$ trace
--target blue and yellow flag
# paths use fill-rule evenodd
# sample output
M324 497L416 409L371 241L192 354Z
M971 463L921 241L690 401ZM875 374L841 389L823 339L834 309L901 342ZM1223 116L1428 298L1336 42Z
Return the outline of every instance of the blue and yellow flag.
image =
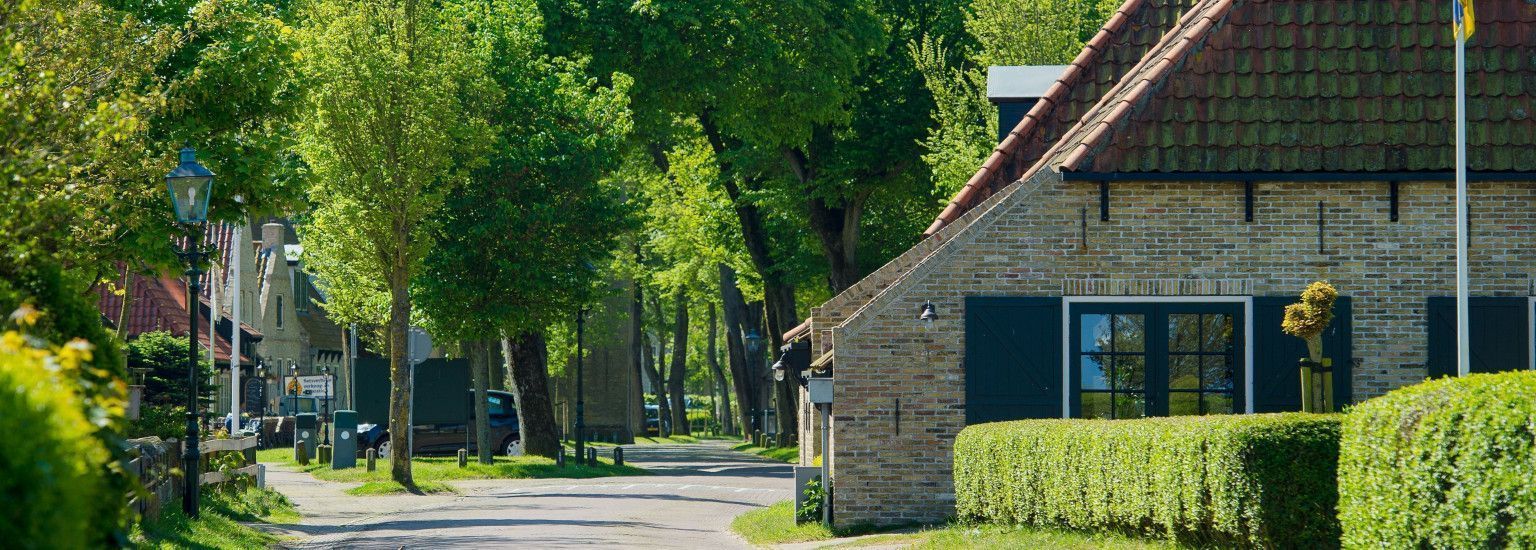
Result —
M1475 29L1475 22L1473 4L1473 0L1453 0L1453 33L1457 40L1465 41L1472 35Z

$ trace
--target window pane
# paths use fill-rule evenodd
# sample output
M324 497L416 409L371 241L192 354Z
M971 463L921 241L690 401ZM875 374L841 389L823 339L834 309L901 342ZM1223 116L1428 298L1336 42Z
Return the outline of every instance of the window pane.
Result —
M1202 350L1209 352L1232 352L1234 345L1233 331L1234 327L1232 316L1227 314L1208 314L1202 316Z
M1226 393L1204 393L1203 395L1205 410L1205 414L1229 414L1233 412L1233 399L1231 395Z
M1200 389L1199 369L1201 362L1201 357L1196 355L1190 355L1170 354L1168 358L1169 376L1168 380L1170 389Z
M1200 414L1199 403L1200 394L1196 392L1170 392L1169 397L1169 416L1196 415Z
M1233 385L1233 368L1231 356L1206 356L1202 357L1204 390L1231 390Z
M1145 398L1144 394L1138 393L1114 393L1115 414L1115 418L1139 418L1145 416Z
M1130 315L1128 314L1114 315L1114 352L1140 352L1144 351L1145 320L1144 316L1139 314Z
M1115 389L1122 390L1126 389L1141 390L1145 388L1145 356L1133 355L1116 355L1114 359L1113 381Z
M1111 316L1103 314L1084 314L1080 316L1081 331L1080 335L1081 341L1081 351L1086 353L1097 352L1110 352L1111 324Z
M1108 381L1109 377L1111 356L1103 355L1082 355L1081 360L1081 389L1109 389Z
M1087 392L1080 393L1081 407L1081 412L1080 416L1083 418L1112 418L1110 405L1111 399L1111 393Z
M1201 316L1197 314L1168 314L1168 349L1172 352L1189 352L1200 351L1200 338L1199 331L1201 327L1199 320Z

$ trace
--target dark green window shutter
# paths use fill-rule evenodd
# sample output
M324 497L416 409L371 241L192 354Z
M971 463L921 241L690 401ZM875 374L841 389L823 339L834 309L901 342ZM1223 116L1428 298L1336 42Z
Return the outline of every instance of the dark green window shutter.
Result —
M1524 297L1469 297L1469 337L1471 348L1471 372L1482 373L1528 369L1531 350L1529 339L1528 299ZM1427 305L1428 359L1428 374L1431 378L1457 375L1457 355L1455 329L1456 318L1455 299L1451 297L1429 297Z
M1300 411L1300 375L1298 361L1309 354L1305 344L1300 338L1285 334L1281 328L1285 307L1297 301L1295 296L1274 297L1254 297L1254 337L1253 394L1254 411L1258 413L1292 411ZM1349 296L1340 296L1335 303L1333 320L1324 334L1324 353L1333 360L1334 396L1336 407L1350 403L1352 398L1352 302Z
M1028 418L1059 418L1062 411L1061 299L1056 297L970 297L965 300L965 336L966 418L968 424Z

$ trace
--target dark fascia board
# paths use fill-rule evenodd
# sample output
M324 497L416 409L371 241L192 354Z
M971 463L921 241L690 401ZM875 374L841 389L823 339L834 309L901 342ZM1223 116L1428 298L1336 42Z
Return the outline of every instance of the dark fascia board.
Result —
M1355 172L1269 172L1265 171L1249 172L1087 172L1065 171L1061 173L1065 181L1111 182L1120 181L1166 182L1173 181L1196 182L1231 182L1236 183L1262 181L1316 182L1406 181L1455 181L1455 172L1443 171ZM1536 181L1536 172L1494 171L1470 171L1467 175L1468 181Z

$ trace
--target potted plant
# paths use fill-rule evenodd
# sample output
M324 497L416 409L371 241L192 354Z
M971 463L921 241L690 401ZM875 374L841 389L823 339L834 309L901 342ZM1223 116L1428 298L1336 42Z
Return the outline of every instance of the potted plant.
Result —
M1285 307L1282 328L1285 333L1305 340L1310 357L1300 359L1302 410L1306 412L1333 412L1333 388L1330 358L1323 357L1322 344L1322 335L1328 327L1333 317L1333 306L1338 294L1335 288L1325 281L1315 281L1302 292L1300 302Z

